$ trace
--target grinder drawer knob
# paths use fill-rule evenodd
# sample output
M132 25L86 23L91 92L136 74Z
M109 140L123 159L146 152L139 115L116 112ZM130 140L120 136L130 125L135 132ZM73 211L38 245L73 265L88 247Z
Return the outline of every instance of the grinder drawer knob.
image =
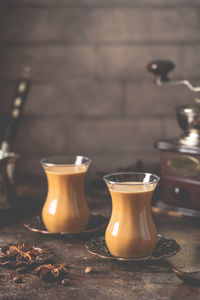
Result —
M176 187L174 188L172 193L175 199L181 202L188 202L189 200L189 191L187 189L178 187Z

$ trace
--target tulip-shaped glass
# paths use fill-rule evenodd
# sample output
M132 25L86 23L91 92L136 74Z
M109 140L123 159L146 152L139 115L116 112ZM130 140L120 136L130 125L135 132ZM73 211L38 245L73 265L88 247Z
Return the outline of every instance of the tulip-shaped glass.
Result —
M89 166L91 162L89 158L81 156L76 156L74 157L51 157L42 159L41 162L46 174L48 183L48 191L45 203L42 210L42 219L48 231L58 233L62 232L69 233L81 232L86 228L90 215L87 203L85 199L84 190L84 179Z
M115 173L104 176L104 180L106 183L112 198L112 214L106 231L105 238L107 246L111 254L118 257L129 258L145 257L151 255L155 247L157 240L157 235L151 212L151 200L153 192L159 180L159 177L155 175L147 173Z

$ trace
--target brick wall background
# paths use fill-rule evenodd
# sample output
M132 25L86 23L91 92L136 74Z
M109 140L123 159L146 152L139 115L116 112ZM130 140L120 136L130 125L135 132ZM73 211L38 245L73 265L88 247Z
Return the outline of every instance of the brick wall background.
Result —
M153 59L165 58L176 62L176 70L171 74L171 78L189 78L198 83L200 74L200 34L200 0L46 0L0 0L0 135L2 139L5 128L11 99L17 79L24 65L30 65L32 69L32 89L26 105L18 136L15 145L15 150L23 155L18 169L23 173L38 174L42 172L39 163L41 156L83 154L93 158L93 170L113 170L118 166L124 167L135 163L138 158L143 159L146 165L159 164L159 154L153 147L155 140L179 134L173 107L180 104L193 102L194 95L183 87L170 87L156 88L152 83L153 77L145 71L146 64Z

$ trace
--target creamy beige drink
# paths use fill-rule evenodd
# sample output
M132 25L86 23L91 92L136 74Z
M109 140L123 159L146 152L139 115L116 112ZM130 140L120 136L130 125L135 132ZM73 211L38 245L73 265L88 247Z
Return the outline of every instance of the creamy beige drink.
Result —
M151 210L151 200L153 191L155 188L156 184L137 184L137 182L123 182L111 184L107 183L112 199L112 212L110 221L106 230L105 238L107 246L112 255L127 258L136 258L151 255L156 245L157 239L156 229L152 219Z
M45 166L44 168L47 176L48 186L48 191L46 201L43 207L42 214L42 218L45 225L48 231L53 232L63 232L70 233L79 232L85 229L87 225L89 218L89 211L87 203L85 199L84 192L84 180L85 176L88 166L82 165L78 166L74 165L57 165L55 166Z

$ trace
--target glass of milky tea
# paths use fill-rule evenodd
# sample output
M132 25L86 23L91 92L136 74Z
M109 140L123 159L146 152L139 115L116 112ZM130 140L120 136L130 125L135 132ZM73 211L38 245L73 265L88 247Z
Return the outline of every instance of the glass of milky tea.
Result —
M41 162L47 177L48 187L48 191L45 203L42 210L42 219L48 231L55 233L74 233L83 231L86 227L88 223L90 214L84 193L84 181L86 173L91 163L91 159L81 156L67 156L63 157L57 156L59 157L50 157L42 159Z
M159 180L159 176L147 173L126 172L128 173L115 173L104 176L104 180L109 190L112 200L112 211L110 220L106 230L105 237L106 243L110 253L114 256L125 258L135 258L148 256L152 254L157 242L157 232L152 218L151 209L151 200L153 192Z

